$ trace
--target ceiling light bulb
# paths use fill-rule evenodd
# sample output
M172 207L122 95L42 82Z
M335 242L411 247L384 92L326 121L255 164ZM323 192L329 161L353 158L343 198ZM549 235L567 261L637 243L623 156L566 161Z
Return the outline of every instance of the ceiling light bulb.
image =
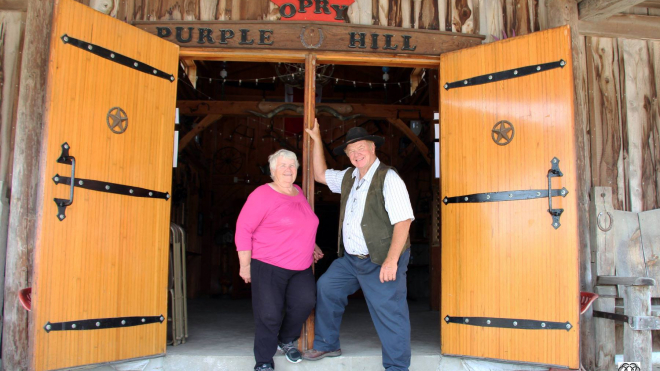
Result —
M389 76L388 71L389 73L389 67L384 67L386 66L382 67L383 75L383 79L384 81L388 81L389 80Z
M223 70L221 70L220 75L221 78L225 79L227 76L227 72L223 67Z

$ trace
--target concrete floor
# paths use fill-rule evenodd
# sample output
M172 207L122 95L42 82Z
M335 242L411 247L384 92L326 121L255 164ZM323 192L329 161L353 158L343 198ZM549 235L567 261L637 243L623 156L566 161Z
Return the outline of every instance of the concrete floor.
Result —
M254 327L250 300L225 300L203 299L201 300L189 300L189 339L184 345L167 347L167 354L184 356L199 355L234 356L253 356ZM350 357L381 356L381 345L371 319L364 299L357 298L350 301L345 314L340 337L343 354ZM414 353L420 355L440 355L439 320L439 312L428 310L428 303L410 302L412 334L412 348Z
M165 370L200 371L249 371L254 367L253 349L253 320L250 300L201 299L188 301L189 321L189 339L185 344L167 347L167 356L163 357L120 364L92 367L96 371L161 371ZM345 314L340 334L342 357L328 358L315 362L304 361L298 364L288 363L283 356L275 356L275 366L277 371L382 371L381 345L372 322L364 299L357 298L350 301ZM411 370L436 371L469 371L504 370L517 371L527 370L542 371L548 368L516 365L450 357L440 355L439 316L438 312L428 310L428 302L411 302L409 304L411 314L412 336L412 359Z

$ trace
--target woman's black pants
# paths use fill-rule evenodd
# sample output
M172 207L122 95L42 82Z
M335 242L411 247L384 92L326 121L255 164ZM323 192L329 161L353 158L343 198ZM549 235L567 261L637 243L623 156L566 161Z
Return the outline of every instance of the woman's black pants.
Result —
M273 357L277 350L278 341L288 343L299 339L303 324L316 304L316 283L311 267L302 271L289 270L253 259L251 263L252 301L255 325L255 331L254 352L257 365L265 363L273 363Z

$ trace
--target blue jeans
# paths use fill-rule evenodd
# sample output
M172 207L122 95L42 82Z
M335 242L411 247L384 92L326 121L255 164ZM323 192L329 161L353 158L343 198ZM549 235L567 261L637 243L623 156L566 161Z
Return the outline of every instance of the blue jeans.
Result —
M314 349L324 351L332 351L340 349L339 332L342 317L348 302L348 296L361 288L364 294L373 321L382 345L383 367L390 371L408 371L411 359L410 332L411 334L407 296L406 275L410 252L409 248L399 259L396 280L383 283L379 282L381 266L373 263L370 259L363 259L347 254L335 260L328 269L317 282L317 304L316 308Z

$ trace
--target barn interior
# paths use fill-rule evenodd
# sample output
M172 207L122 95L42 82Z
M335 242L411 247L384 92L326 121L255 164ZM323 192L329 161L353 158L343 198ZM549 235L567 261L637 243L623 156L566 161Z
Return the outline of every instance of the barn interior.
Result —
M249 285L240 278L234 236L237 217L249 194L260 185L270 182L268 156L282 147L296 153L301 164L303 159L303 128L305 65L294 63L267 63L197 60L182 60L180 64L177 99L179 140L177 165L173 172L171 222L182 227L186 234L185 259L185 280L189 327L186 345L169 336L174 346L168 348L168 355L204 350L213 353L252 356L253 328ZM434 161L435 129L434 113L438 108L437 70L381 66L357 66L321 64L316 67L316 115L320 123L328 167L343 170L351 165L347 157L331 155L332 149L339 145L350 128L361 125L371 134L385 137L385 143L376 152L380 160L395 167L407 185L415 216L410 232L412 246L408 277L408 298L413 326L414 351L439 354L439 293L438 188ZM339 215L339 195L331 193L326 186L316 183L314 187L314 209L320 220L316 241L326 256L314 266L317 279L337 256L337 223ZM342 329L342 338L369 354L380 356L380 344L359 291L351 298ZM300 186L304 178L301 165L295 182Z

